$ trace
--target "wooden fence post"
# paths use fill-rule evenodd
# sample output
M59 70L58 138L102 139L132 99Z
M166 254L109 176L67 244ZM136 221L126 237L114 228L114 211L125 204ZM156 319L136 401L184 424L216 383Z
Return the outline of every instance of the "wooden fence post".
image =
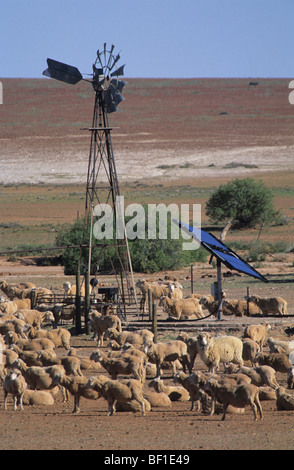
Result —
M87 335L89 334L90 330L89 324L88 322L89 318L90 304L90 296L89 281L90 275L88 269L85 274L85 310L84 314L85 322L85 330Z
M154 340L153 338L154 343L157 343L157 306L153 301L152 304L152 329L154 336Z
M152 297L152 293L151 289L148 289L148 304L149 316L149 320L152 321L153 315Z
M75 299L76 315L75 321L76 327L76 334L80 334L81 332L81 305L80 286L80 272L79 265L76 274L76 295Z

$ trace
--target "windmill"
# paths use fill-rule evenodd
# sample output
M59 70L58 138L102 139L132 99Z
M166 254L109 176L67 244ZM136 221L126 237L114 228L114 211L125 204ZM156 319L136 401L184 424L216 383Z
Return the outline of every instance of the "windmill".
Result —
M86 192L85 215L85 220L90 226L88 269L88 275L90 275L93 246L101 248L101 255L114 248L117 259L115 268L109 253L109 257L118 285L118 295L125 309L126 304L135 303L138 314L138 309L130 253L122 213L118 203L120 194L117 174L111 139L111 127L109 127L108 114L115 112L119 104L123 100L122 91L126 83L119 78L124 75L124 66L117 67L120 55L114 53L114 44L108 49L105 42L103 49L97 51L97 56L92 68L92 73L86 79L76 67L47 58L48 67L42 74L46 76L70 84L74 85L83 80L91 83L95 93L92 126L88 129L91 133ZM111 244L105 240L93 243L93 220L97 211L97 207L103 208L105 204L112 206L114 223L117 220L123 221L123 234L118 241L116 237L116 231L114 228L114 237ZM97 261L98 270L101 257Z

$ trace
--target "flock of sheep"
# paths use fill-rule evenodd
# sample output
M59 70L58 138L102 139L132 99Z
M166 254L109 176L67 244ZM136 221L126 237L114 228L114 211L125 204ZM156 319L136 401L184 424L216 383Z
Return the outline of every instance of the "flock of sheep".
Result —
M4 395L4 407L6 411L8 395L12 395L15 409L28 405L53 405L57 395L61 393L63 401L68 401L70 395L74 397L74 413L80 412L80 397L93 400L101 398L107 402L107 412L110 416L116 411L140 411L143 416L156 407L171 407L174 400L191 402L190 409L212 414L221 410L223 421L227 412L241 413L248 404L252 408L254 419L263 417L261 400L275 400L277 409L294 410L294 347L294 342L287 337L280 341L269 335L270 324L263 323L246 327L241 337L226 335L213 336L208 332L202 332L195 337L183 332L179 333L177 339L165 342L154 342L154 334L147 329L139 329L134 332L122 328L120 317L91 310L89 323L98 346L87 356L79 355L73 347L71 333L63 327L53 328L45 324L54 324L55 318L50 310L43 312L30 309L30 300L23 295L0 302L0 342L2 362L0 372ZM189 317L189 310L179 304L172 310L167 300L185 301L198 319L203 308L213 309L212 300L207 297L193 297L182 299L180 286L173 282L166 285L158 285L157 300L170 315L179 318ZM137 284L142 293L141 310L146 309L146 297L150 284L139 280ZM172 372L173 384L168 386L162 375L165 370ZM276 376L277 372L284 374L287 389L279 384ZM32 287L23 282L15 287L21 292ZM10 287L4 280L0 285L2 292L6 295ZM196 369L196 357L201 360L203 366L201 370ZM285 305L279 300L274 308L281 308L281 303L285 314ZM241 304L236 307L240 313ZM264 352L265 345L270 352ZM175 300L174 295L181 297Z

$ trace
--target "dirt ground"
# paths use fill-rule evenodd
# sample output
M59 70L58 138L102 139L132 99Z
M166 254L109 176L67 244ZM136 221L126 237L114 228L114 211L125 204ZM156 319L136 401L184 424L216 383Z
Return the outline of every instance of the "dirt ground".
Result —
M258 86L249 86L249 80L134 80L129 80L124 92L126 100L111 117L112 139L118 175L121 183L149 181L151 179L165 185L171 185L178 180L214 178L216 186L222 179L250 176L257 178L279 173L287 188L293 188L293 112L288 101L288 79L258 80ZM102 399L95 401L81 399L81 414L72 414L73 398L67 403L62 403L61 396L57 397L52 407L26 406L24 411L13 411L11 398L7 412L3 408L3 390L0 388L0 450L87 450L114 451L170 451L219 450L294 450L294 411L277 411L275 401L263 401L264 420L254 421L250 407L241 415L228 414L224 423L219 415L205 415L190 409L190 402L174 402L170 408L155 408L143 418L140 413L118 412L113 416L107 416L107 403ZM89 132L80 129L89 127L92 116L93 95L84 82L73 88L50 80L3 80L4 102L1 106L0 157L0 183L6 186L23 183L48 184L86 183L89 147ZM63 272L61 267L38 268L29 264L12 263L0 259L0 278L31 280L39 285L62 285ZM294 297L293 284L271 284L258 286L250 284L256 294L260 292L267 296L278 293L288 301L289 313L293 314ZM288 253L283 263L263 263L262 274L293 274L293 253ZM241 336L246 322L260 321L246 318L225 319L219 327L222 332ZM80 355L89 356L96 344L91 335L72 336L72 343ZM247 283L228 278L224 286L229 296L233 293L243 298L246 293ZM283 329L294 322L292 317L287 320L271 318L271 335L287 339ZM197 286L204 294L210 292L211 278L202 278L203 274L212 272L202 266L195 274ZM159 340L177 336L177 330L159 331ZM286 373L276 373L280 385L286 385ZM172 384L171 373L164 371L164 382ZM194 368L205 370L204 364L197 357ZM200 326L198 322L189 334L196 334ZM211 321L202 328L210 328L216 323ZM289 213L292 217L293 204L290 200ZM60 348L57 353L61 355L66 352ZM84 375L94 375L88 371Z
M246 407L244 414L227 414L225 422L221 421L221 414L210 416L194 410L190 412L190 402L173 402L170 408L154 408L143 418L140 412L118 412L113 416L107 416L107 403L103 398L94 401L81 398L81 414L73 414L73 396L68 403L63 403L60 393L55 399L54 406L25 406L24 411L14 411L11 396L7 412L3 408L3 392L1 388L0 393L0 450L95 450L108 451L118 452L123 451L132 451L131 455L136 455L136 451L157 452L164 451L185 453L200 450L294 450L294 411L277 411L275 400L261 402L264 414L263 420L254 421L251 408ZM201 329L241 336L246 325L250 323L259 323L261 319L244 317L240 318L224 317L222 322L212 318L189 325L188 331L190 335L196 335ZM13 263L6 263L2 261L0 270L6 270L10 264L10 276L6 276L11 282L18 278L30 279L37 283L44 279L57 277L61 282L62 276L59 268L15 265L13 270ZM76 336L73 328L72 346L76 348L78 355L88 357L96 347L96 342L91 338L92 334ZM275 317L268 319L272 324L271 335L278 338L289 339L284 332L285 327L294 323L293 318L284 319ZM180 327L176 327L170 330L164 328L164 323L160 323L158 330L158 341L176 338ZM163 371L164 384L172 385L173 381L170 371ZM280 385L286 386L287 374L277 372L277 380ZM207 370L198 356L193 370ZM293 292L282 286L282 294L292 300ZM211 280L203 279L202 290L207 293ZM87 371L82 372L87 376L107 373L102 368L99 372ZM178 272L178 278L183 281L185 272ZM67 352L61 347L56 354L63 355ZM148 390L149 377L143 387ZM102 350L108 350L107 341ZM200 279L199 272L195 278Z

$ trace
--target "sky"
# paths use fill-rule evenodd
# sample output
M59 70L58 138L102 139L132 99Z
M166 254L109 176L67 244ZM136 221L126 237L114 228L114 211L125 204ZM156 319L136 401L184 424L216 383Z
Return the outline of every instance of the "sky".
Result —
M97 49L102 49L104 42L115 45L115 52L120 53L121 59L119 65L125 64L125 78L223 78L227 77L278 78L294 78L293 42L294 0L85 0L1 0L0 11L0 78L42 78L42 71L47 68L47 57L76 66L82 74L91 73Z

